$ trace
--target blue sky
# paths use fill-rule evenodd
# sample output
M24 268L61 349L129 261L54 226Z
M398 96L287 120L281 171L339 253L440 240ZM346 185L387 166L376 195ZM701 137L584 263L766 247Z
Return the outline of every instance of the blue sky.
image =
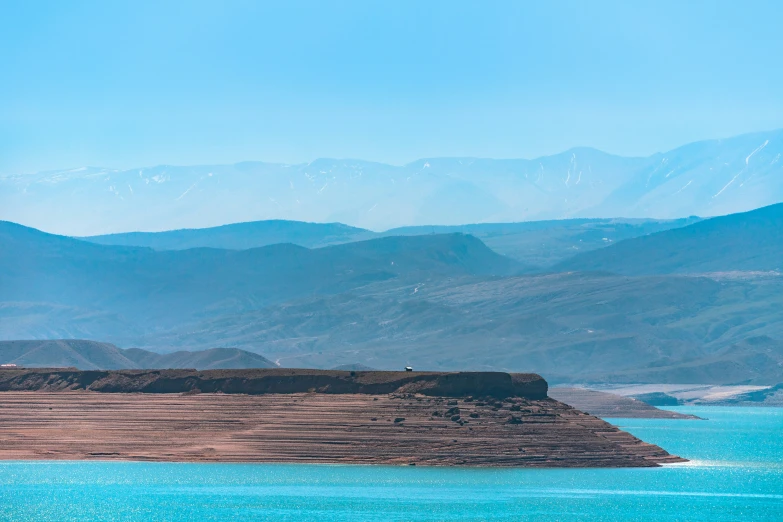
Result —
M622 155L646 155L691 141L783 127L783 32L780 28L783 3L776 1L623 1L479 2L393 1L322 2L198 1L30 1L4 3L0 26L0 174L89 165L127 167L161 164L227 163L248 160L303 162L319 157L348 157L402 164L425 156L532 157L554 153L576 146L591 146Z

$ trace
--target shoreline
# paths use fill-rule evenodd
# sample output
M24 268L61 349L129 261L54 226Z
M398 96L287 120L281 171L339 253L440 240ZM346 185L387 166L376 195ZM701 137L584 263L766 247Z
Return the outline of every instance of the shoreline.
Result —
M665 462L655 466L630 466L608 467L603 466L547 467L468 465L443 465L433 464L421 465L399 464L344 463L334 462L298 462L276 461L194 461L158 460L102 459L0 459L0 466L7 464L46 464L81 465L86 463L105 464L184 465L194 465L217 466L227 465L246 466L280 466L338 468L382 469L386 468L395 469L404 468L426 470L439 470L448 469L458 471L476 471L509 472L527 470L617 470L624 469L629 470L658 469L692 465L699 466L698 460L684 460L680 462Z
M553 387L548 390L549 396L566 403L584 412L603 418L652 418L686 420L703 420L699 417L688 414L683 414L656 407L636 399L606 392L585 388L563 387Z

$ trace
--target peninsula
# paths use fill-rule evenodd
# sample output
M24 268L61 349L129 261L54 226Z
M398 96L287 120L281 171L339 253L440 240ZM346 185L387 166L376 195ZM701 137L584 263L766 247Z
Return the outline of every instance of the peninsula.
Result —
M0 459L68 459L222 462L290 462L364 464L493 466L498 467L650 467L684 461L605 422L548 397L546 381L538 375L495 372L399 372L278 369L230 370L150 370L82 371L71 369L12 369L0 369Z

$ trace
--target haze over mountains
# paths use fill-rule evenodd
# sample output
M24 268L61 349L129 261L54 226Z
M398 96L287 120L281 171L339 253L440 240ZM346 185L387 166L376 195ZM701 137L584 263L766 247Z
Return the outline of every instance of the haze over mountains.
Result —
M409 364L422 369L486 369L539 372L553 382L684 382L774 384L783 380L783 282L776 263L780 258L782 204L747 213L694 222L638 222L584 221L474 226L492 239L522 253L547 237L550 244L531 256L556 262L547 268L497 254L472 235L456 233L382 237L313 249L284 244L241 250L194 248L168 251L134 246L102 245L41 232L10 223L0 223L0 339L86 338L162 352L231 346L259 354L286 367L330 367L359 364L389 370ZM265 224L250 224L214 231L191 231L186 241L256 241L264 237ZM334 230L362 236L368 232L335 226L307 227L307 240L319 245L347 239ZM614 227L637 238L593 243L565 261L563 255L583 237L596 237ZM145 241L181 241L183 237L173 234L143 236ZM288 224L301 241L302 224Z
M464 223L506 222L584 217L679 218L695 215L712 216L754 209L783 200L783 131L777 130L718 140L698 142L644 158L623 158L591 149L577 148L556 155L529 160L500 160L469 158L424 158L400 167L358 160L318 159L308 164L288 165L249 162L227 165L143 167L125 170L87 167L51 172L0 177L0 218L55 232L73 235L90 235L139 230L155 231L214 226L226 223L274 219L343 223L373 230L416 225L458 225Z

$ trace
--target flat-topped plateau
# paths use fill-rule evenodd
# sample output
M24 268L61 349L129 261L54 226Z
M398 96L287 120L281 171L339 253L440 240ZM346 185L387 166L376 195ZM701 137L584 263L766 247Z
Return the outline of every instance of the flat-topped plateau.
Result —
M361 372L281 369L192 371L170 370L79 371L70 369L12 369L0 371L0 459L71 459L222 462L283 462L484 466L507 467L650 467L684 461L605 422L547 397L547 382L538 375L495 372Z

